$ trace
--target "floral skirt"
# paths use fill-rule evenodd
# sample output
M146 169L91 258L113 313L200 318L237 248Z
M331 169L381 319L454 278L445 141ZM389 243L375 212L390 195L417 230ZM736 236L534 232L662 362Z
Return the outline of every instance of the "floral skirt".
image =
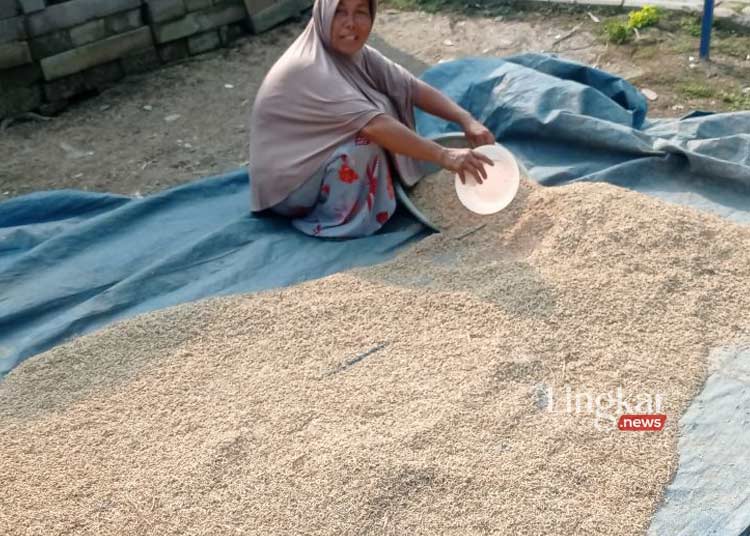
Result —
M281 202L270 209L274 212L289 217L293 226L304 233L312 236L345 238L368 236L378 231L395 212L396 202L391 174L387 156L382 148L361 136L357 136L337 149L319 171Z

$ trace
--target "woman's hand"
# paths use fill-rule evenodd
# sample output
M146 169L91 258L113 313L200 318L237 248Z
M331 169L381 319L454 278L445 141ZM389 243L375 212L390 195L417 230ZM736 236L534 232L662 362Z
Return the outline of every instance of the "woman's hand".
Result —
M381 114L370 121L360 132L365 138L382 147L397 154L403 154L416 159L437 163L440 167L458 174L464 184L468 173L473 176L477 182L481 184L487 175L484 169L484 164L494 165L491 159L470 149L451 149L443 147L434 141L423 138L394 118L385 114Z
M415 105L426 112L437 116L460 125L472 148L483 145L491 145L495 143L495 137L483 124L475 119L470 112L464 109L439 91L423 81L418 80L415 98Z
M472 117L463 126L466 138L469 142L471 147L473 148L484 145L491 145L495 144L495 139L493 134L481 123Z
M488 157L470 149L454 149L446 148L443 152L440 164L443 168L457 173L464 184L466 183L466 174L471 174L475 179L478 184L482 184L483 180L487 178L487 174L484 168L484 162L494 167L494 162Z

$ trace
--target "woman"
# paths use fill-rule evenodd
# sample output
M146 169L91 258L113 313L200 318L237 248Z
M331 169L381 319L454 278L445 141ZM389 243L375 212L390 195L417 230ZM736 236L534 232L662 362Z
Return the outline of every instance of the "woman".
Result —
M408 186L415 184L423 174L418 161L432 162L457 173L464 182L469 175L480 183L486 176L484 163L492 165L490 158L468 149L450 149L418 136L414 130L413 106L461 125L473 147L494 143L492 134L469 114L435 89L419 80L366 44L376 14L376 0L315 0L313 17L305 30L269 71L258 92L251 117L250 171L251 181L251 210L255 212L267 209L291 218L293 226L307 234L325 237L359 237L375 233L394 213L396 206L390 165Z

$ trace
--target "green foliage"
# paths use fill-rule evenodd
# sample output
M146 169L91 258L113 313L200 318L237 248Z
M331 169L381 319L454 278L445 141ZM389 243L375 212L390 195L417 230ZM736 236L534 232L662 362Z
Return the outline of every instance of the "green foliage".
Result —
M750 93L736 92L721 92L720 96L723 102L729 105L730 111L746 111L750 110Z
M659 22L661 16L661 12L657 7L647 5L641 9L630 13L626 23L616 20L612 20L604 24L604 31L609 42L620 44L626 43L632 36L636 30L652 26Z
M746 111L750 110L750 92L744 92L739 90L727 91L725 90L719 91L704 83L691 82L679 85L677 90L683 95L689 98L704 99L714 98L719 99L726 104L728 109L732 111Z
M661 17L661 12L657 7L647 5L638 11L634 11L629 14L627 26L631 29L640 29L652 26L658 23Z
M690 98L710 98L715 96L715 91L710 87L701 83L691 82L683 84L678 87L679 92Z
M618 21L610 21L604 24L604 29L608 41L617 44L622 44L628 41L631 37L632 31L626 24Z
M682 19L681 26L683 30L693 37L700 37L701 33L701 21L700 17L690 15Z
M743 60L745 60L750 50L750 41L746 36L726 35L722 35L722 32L716 32L716 36L713 41L712 46L713 51L717 52Z

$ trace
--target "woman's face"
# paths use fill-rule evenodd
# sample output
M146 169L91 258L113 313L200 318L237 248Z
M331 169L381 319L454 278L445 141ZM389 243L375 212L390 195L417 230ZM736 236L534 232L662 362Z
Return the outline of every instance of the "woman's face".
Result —
M372 26L372 19L368 0L340 0L333 19L331 31L331 45L333 49L342 54L351 55L359 51L365 44L369 36Z

